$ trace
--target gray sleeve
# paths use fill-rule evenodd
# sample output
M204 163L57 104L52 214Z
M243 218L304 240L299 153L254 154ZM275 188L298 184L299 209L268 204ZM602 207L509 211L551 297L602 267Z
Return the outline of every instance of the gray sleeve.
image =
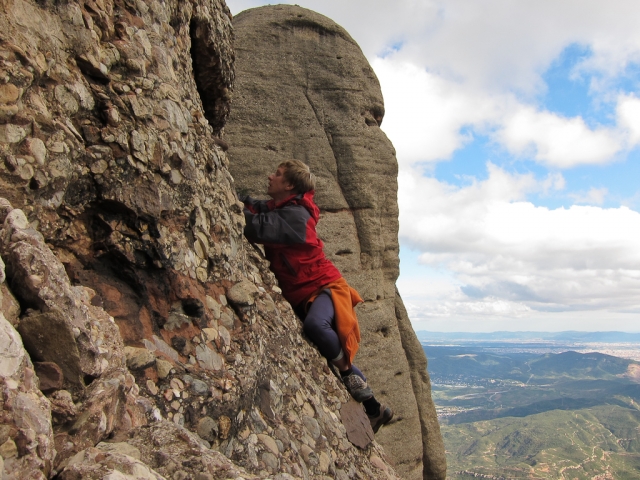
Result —
M249 196L240 197L240 201L244 203L245 206L245 210L249 209L248 210L253 213L260 213L269 211L266 200L258 200L253 198Z
M246 237L255 243L284 244L296 244L305 243L306 240L307 222L310 217L309 213L303 206L297 205L290 205L283 208L270 211L263 213L252 213L245 208L246 225L244 231Z

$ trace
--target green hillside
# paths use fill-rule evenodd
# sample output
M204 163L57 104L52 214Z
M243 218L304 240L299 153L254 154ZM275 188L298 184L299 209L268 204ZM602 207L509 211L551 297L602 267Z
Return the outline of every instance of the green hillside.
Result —
M640 411L614 405L571 411L555 410L522 418L509 417L488 421L442 426L442 432L447 450L449 479L473 478L474 474L487 475L491 478L518 479L612 479L619 480L640 478L640 445L638 441L638 430L640 426Z
M638 362L597 353L582 354L571 351L557 354L513 353L497 352L495 347L486 352L479 348L431 346L426 349L429 356L429 369L433 382L433 397L438 410L448 458L448 474L450 479L480 478L499 479L581 479L603 480L640 479L640 386L628 373L637 368Z
M560 354L547 354L540 358L528 362L531 374L537 377L541 377L545 379L556 378L615 378L625 373L632 361L599 353L593 353L583 354L572 351L568 351Z

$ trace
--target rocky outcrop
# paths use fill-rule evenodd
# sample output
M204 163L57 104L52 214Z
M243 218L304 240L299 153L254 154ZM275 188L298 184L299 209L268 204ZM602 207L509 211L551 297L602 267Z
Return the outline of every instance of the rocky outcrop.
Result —
M236 83L233 108L225 131L230 143L230 169L242 193L265 194L266 178L283 159L294 158L306 161L318 178L316 200L323 213L317 230L325 243L325 251L366 301L358 310L364 340L356 361L362 367L379 397L395 409L396 419L378 433L377 438L394 460L397 470L406 478L444 478L446 469L444 449L431 396L425 356L411 326L395 286L398 273L398 248L397 165L394 148L379 127L384 115L383 99L375 75L358 46L345 30L327 18L300 7L279 5L244 11L234 19L236 39Z
M10 323L5 318L0 312L0 386L2 394L2 411L0 415L0 449L2 478L13 479L29 478L36 479L44 479L52 472L55 453L50 404L38 388L38 380L29 357L23 346L20 336ZM4 273L2 266L0 263L0 272Z
M56 395L51 399L54 413L66 416L55 436L56 455L52 467L60 470L71 455L106 438L124 432L130 427L146 424L144 408L138 401L135 382L125 367L122 341L114 320L103 309L92 304L96 292L84 286L72 286L62 264L46 245L41 234L32 228L22 210L13 208L1 198L7 212L0 238L0 253L7 263L6 270L12 290L19 292L25 312L18 324L18 331L32 360L59 367L61 379L59 386L51 385L45 390ZM76 404L68 401L75 396ZM42 416L51 419L45 412Z
M222 0L110 0L50 1L0 0L0 193L0 256L6 264L6 281L1 282L0 382L1 389L0 446L4 477L15 478L28 471L30 478L239 478L397 478L381 447L360 431L358 448L349 440L353 415L348 395L321 357L301 336L301 328L263 259L242 237L243 218L220 133L228 115L234 76L231 16Z

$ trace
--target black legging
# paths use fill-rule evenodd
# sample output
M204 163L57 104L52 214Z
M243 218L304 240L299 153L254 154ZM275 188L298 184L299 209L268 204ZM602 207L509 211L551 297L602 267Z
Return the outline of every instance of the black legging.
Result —
M305 333L309 338L318 348L321 354L330 361L338 360L342 353L342 349L340 341L335 328L335 313L333 303L330 295L327 291L323 291L312 303L303 321L303 328ZM362 372L354 365L352 366L353 371L366 381L366 379Z

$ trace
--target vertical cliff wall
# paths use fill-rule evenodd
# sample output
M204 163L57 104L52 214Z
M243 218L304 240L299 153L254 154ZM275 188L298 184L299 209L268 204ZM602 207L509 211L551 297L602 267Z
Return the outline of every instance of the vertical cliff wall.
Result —
M0 0L0 198L0 354L0 468L4 478L150 478L397 478L384 453L366 428L358 427L358 411L349 410L349 395L301 334L300 326L262 258L242 239L243 215L219 135L228 115L234 77L231 15L222 0L40 0Z
M358 46L345 30L327 18L303 8L292 6L270 6L244 11L235 18L237 80L232 111L225 132L230 144L230 169L240 190L258 195L265 193L268 175L287 157L306 161L318 178L316 200L322 211L318 231L325 244L325 251L366 301L358 310L364 339L355 363L361 366L380 399L394 408L396 415L394 422L380 431L377 438L393 458L398 471L406 478L444 478L446 467L443 445L431 396L425 356L415 336L395 286L399 266L398 249L397 164L393 146L379 127L384 115L383 99L375 75Z

